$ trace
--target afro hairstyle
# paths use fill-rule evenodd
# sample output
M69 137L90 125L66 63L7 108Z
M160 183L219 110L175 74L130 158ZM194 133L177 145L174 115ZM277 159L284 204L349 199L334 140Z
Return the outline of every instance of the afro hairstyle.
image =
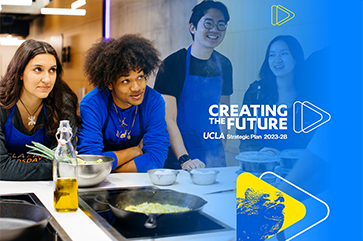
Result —
M102 39L93 45L86 53L84 68L85 75L90 83L90 84L103 90L108 88L112 83L122 76L128 75L131 71L135 71L139 69L143 70L145 77L149 76L157 70L161 63L160 56L160 52L156 49L151 41L137 34L127 34L117 39L112 38L107 41Z

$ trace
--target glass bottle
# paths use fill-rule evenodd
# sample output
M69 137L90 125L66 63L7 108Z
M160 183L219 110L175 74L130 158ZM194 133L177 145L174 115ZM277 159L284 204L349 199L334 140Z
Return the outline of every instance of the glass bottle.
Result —
M58 141L58 145L55 152L53 164L53 180L55 185L54 196L54 206L57 212L73 212L77 211L78 207L78 192L77 169L77 162L75 152L72 145L71 141L72 137L72 130L68 120L62 120L56 134L56 137Z

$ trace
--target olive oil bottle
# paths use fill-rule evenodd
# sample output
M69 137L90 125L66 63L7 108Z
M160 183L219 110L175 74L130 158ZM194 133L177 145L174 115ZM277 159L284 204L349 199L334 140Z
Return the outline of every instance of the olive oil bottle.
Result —
M57 132L56 137L58 141L58 145L55 152L53 164L53 180L55 185L54 196L54 206L57 212L74 212L78 210L78 192L77 169L77 164L75 152L71 143L72 135L72 130L68 120L62 120L59 127Z

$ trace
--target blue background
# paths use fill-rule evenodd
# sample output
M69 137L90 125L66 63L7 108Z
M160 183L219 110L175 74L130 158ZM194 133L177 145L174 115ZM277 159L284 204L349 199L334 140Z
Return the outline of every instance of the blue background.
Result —
M332 161L332 183L330 200L331 212L329 233L332 240L362 240L362 146L362 43L362 1L331 1L329 8L331 13L330 36L332 51L333 78L331 84L332 104L333 108L331 112L335 138L331 140L332 151L336 152Z

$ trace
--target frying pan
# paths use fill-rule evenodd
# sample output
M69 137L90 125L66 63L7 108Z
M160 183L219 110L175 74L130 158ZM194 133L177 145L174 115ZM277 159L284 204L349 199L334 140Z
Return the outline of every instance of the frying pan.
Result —
M202 198L190 194L177 192L172 190L164 189L158 189L154 190L132 190L110 197L106 201L117 221L127 226L134 227L144 227L148 229L159 228L169 228L182 227L188 225L192 225L196 224L204 206L207 202ZM190 209L189 211L176 213L142 213L130 211L126 211L125 208L130 205L138 205L145 202L175 205L181 207L186 207ZM99 202L106 203L99 200L97 195L94 199Z
M33 240L37 238L42 236L45 228L51 216L45 208L38 206L25 202L20 203L19 200L0 200L0 241L11 240Z

